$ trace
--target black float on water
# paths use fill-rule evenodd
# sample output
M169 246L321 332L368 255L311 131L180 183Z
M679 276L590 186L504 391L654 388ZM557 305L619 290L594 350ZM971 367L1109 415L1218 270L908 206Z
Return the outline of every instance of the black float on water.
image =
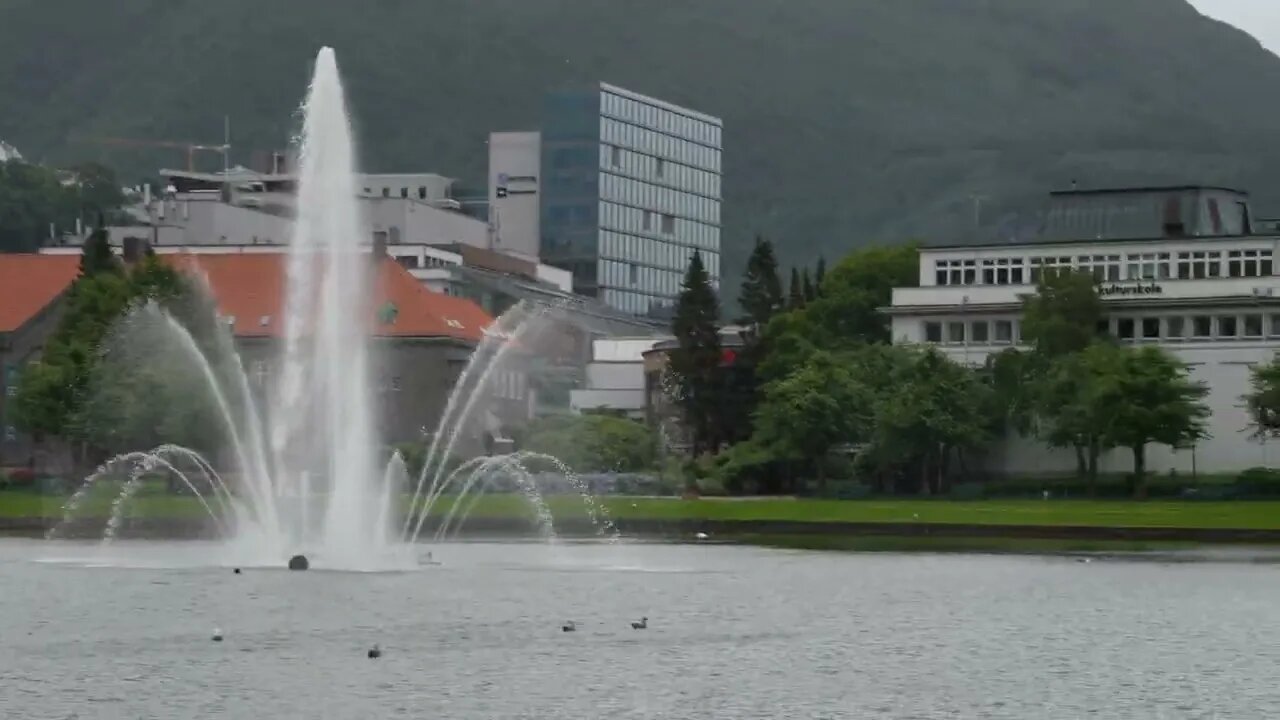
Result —
M215 629L211 638L213 642L223 642L223 635L221 629Z
M379 658L381 656L382 652L379 645L375 644L372 648L368 650L367 655L368 658L373 659Z
M573 621L569 621L562 626L562 632L571 632L576 631L576 625Z
M290 570L309 570L309 562L305 555L294 555L289 561L288 566Z
M647 629L647 622L648 618L644 617L638 622L632 622L631 627L636 630L640 630Z
M239 568L234 568L233 572L235 573L233 574L241 574L241 569Z

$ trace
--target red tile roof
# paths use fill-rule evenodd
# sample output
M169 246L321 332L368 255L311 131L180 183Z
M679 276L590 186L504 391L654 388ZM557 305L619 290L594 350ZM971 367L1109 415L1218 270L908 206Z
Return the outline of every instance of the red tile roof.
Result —
M12 332L28 322L66 290L79 274L80 255L0 254L0 332Z
M189 254L161 255L165 260L205 277L222 315L234 318L234 334L241 337L270 337L282 334L286 257L283 253L230 253L226 254ZM471 301L438 293L425 288L402 266L390 258L384 258L380 264L372 309L372 331L374 335L386 337L451 337L479 343L485 328L494 320ZM383 313L389 302L395 313Z

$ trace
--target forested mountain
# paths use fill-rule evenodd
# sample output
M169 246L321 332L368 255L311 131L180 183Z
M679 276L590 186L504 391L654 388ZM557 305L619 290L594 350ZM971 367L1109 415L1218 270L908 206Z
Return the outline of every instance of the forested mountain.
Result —
M743 261L756 231L775 238L784 263L879 242L955 240L974 231L975 196L982 196L982 223L995 226L1013 210L1032 206L1051 188L1154 182L1214 182L1250 188L1262 209L1280 205L1280 60L1240 31L1202 16L1183 0L363 0L0 0L0 136L38 162L105 161L135 179L161 165L182 165L182 152L111 147L84 142L93 136L220 142L224 114L231 116L238 161L248 162L250 150L279 147L292 131L313 55L322 44L336 47L348 86L367 170L432 170L483 183L488 131L535 127L545 91L579 81L604 80L724 117L729 272Z

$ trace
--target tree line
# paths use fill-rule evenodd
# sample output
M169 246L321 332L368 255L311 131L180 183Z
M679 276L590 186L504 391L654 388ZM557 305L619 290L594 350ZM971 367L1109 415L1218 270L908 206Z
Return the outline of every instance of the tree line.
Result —
M929 344L891 343L888 307L894 287L917 286L919 253L914 245L857 250L839 262L805 293L804 271L795 271L785 293L772 243L760 237L755 243L739 293L741 349L731 370L721 361L719 307L697 254L690 259L672 327L679 343L668 362L672 398L688 431L695 459L689 463L689 478L718 478L730 492L805 493L810 479L818 492L826 492L828 477L854 478L878 493L945 494L958 482L980 479L984 461L998 441L1016 434L1075 452L1078 477L1095 493L1100 456L1118 448L1131 455L1131 492L1146 495L1147 448L1155 443L1182 450L1209 436L1208 388L1191 377L1187 366L1161 347L1124 345L1105 331L1105 309L1091 274L1072 271L1045 274L1022 306L1021 341L971 367ZM1280 363L1272 362L1253 369L1253 387L1245 398L1255 434L1280 437Z
M86 163L64 170L58 170L17 160L0 161L0 252L35 252L49 237L73 231L78 221L83 228L101 216L109 218L123 205L125 198L112 169L96 163Z

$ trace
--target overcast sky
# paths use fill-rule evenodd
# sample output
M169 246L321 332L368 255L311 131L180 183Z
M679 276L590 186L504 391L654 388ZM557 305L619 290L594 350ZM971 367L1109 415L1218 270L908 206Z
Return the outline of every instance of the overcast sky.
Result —
M1253 35L1260 40L1262 44L1280 55L1280 0L1190 0L1192 4L1203 13L1229 23Z

